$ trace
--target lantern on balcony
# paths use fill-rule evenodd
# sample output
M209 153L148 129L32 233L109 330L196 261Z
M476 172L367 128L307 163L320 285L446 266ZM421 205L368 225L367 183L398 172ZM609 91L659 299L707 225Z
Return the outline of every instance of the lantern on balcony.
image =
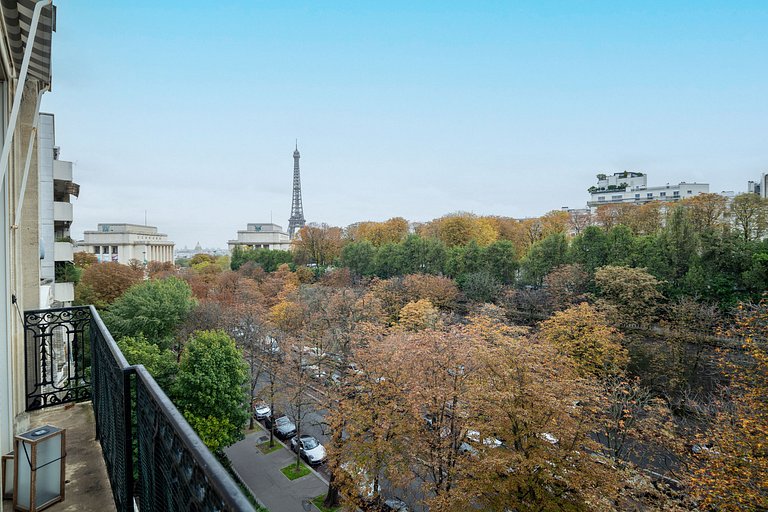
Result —
M14 510L29 512L39 511L64 499L65 465L65 429L47 425L16 436L14 443L15 462L13 502Z
M9 454L2 456L2 499L10 499L13 497L14 481L14 452L10 452Z

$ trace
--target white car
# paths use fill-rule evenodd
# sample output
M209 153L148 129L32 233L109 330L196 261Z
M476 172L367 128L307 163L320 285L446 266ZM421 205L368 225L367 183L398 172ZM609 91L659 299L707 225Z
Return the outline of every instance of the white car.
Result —
M254 417L258 420L263 420L271 415L271 410L270 406L264 403L262 403L255 406L254 411Z
M323 463L326 459L327 453L324 447L314 436L303 434L300 436L291 438L291 448L294 452L298 451L302 458L303 458L311 465L317 465Z

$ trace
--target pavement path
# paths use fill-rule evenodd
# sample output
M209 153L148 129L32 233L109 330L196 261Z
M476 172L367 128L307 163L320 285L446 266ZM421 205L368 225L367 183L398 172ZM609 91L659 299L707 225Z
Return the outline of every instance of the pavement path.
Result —
M316 507L307 505L308 501L327 492L328 483L313 470L310 474L292 481L283 475L280 470L295 461L295 454L285 446L269 454L263 454L256 445L269 439L269 433L258 425L255 431L246 435L245 439L225 449L226 454L239 476L255 497L272 512L290 512L317 511Z

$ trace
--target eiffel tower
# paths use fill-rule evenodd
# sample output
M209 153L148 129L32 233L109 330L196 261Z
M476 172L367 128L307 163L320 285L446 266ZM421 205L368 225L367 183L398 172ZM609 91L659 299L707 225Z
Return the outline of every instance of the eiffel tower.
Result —
M300 176L300 169L299 164L300 154L296 143L296 148L293 154L294 161L293 182L293 188L291 214L288 226L288 231L291 239L293 239L297 230L305 225L305 220L303 211Z

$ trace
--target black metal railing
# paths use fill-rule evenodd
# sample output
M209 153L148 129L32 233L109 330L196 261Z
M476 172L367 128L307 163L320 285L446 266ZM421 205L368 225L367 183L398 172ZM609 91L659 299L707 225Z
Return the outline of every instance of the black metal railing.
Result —
M143 366L139 365L135 367L137 428L139 471L139 509L144 510L163 510L176 511L199 510L252 510L253 508L226 471L207 448Z
M89 353L87 330L90 326L92 316L88 306L69 308L27 311L24 315L25 341L26 395L26 410L30 411L50 406L89 399L91 395L91 387L87 372Z
M25 336L27 360L27 411L71 401L92 399L97 436L100 442L116 506L118 512L134 511L134 500L140 511L254 511L252 506L226 471L207 448L149 373L141 365L130 366L93 306L32 311L25 314ZM69 368L63 373L60 352L66 349ZM58 368L56 380L50 376L53 367Z
M131 384L132 369L93 306L90 306L91 327L90 332L92 358L91 375L93 387L92 399L96 428L96 435L100 443L116 506L117 512L127 512L133 510L133 501L132 496L134 483L133 460L133 430Z

